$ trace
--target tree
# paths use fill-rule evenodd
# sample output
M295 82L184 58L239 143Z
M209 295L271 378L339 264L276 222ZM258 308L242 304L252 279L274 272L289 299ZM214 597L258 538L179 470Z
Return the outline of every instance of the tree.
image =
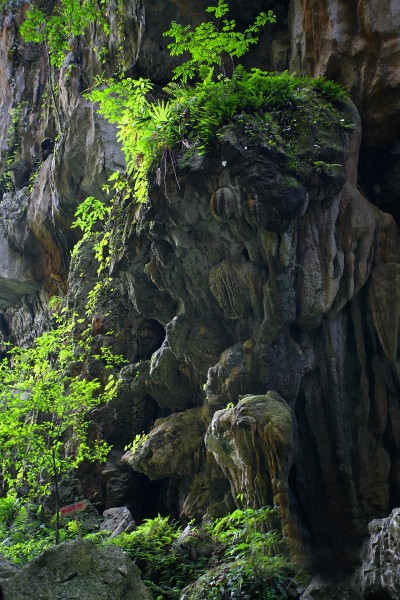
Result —
M112 374L103 390L99 381L86 379L81 373L87 353L87 342L73 340L73 324L60 324L57 328L38 337L31 348L12 347L0 365L0 446L3 483L9 494L21 494L39 504L54 488L56 507L56 543L58 543L59 517L59 486L60 478L75 469L84 461L105 461L110 447L92 429L90 415L100 405L114 397L116 385Z

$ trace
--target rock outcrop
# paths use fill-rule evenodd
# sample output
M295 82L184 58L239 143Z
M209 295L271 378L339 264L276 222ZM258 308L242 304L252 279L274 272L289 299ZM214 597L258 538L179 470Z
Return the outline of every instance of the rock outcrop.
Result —
M393 218L371 205L355 186L360 132L354 107L344 104L344 119L355 128L339 129L315 133L301 159L309 168L294 170L285 154L269 146L263 134L251 135L237 123L223 131L216 153L175 167L181 190L176 187L175 176L166 174L167 195L154 185L149 204L138 211L138 225L128 230L122 223L131 216L128 205L120 226L126 251L113 263L113 282L124 296L137 324L143 318L158 322L164 334L150 360L138 361L138 351L130 358L136 365L125 368L121 388L125 406L141 407L142 414L173 412L156 420L146 439L124 457L124 462L152 479L169 478L167 500L171 511L188 518L207 512L207 503L215 516L243 496L252 504L277 503L294 557L312 552L322 566L340 569L353 560L371 517L386 514L397 492L397 436L398 374L396 273L399 265L399 242ZM132 422L131 438L142 430ZM140 298L145 288L147 303ZM77 288L72 276L71 289Z
M289 9L288 40L285 47L289 57L290 69L315 76L322 75L340 82L348 89L361 114L363 126L363 143L360 168L360 183L370 199L383 209L399 217L399 174L400 170L399 153L400 91L400 33L400 8L396 0L372 1L366 3L354 2L336 2L329 0L292 0Z
M398 6L388 0L386 13L378 3L291 0L289 13L281 2L281 28L263 38L254 58L264 68L274 63L314 75L326 75L346 84L358 107L364 129L360 180L358 159L362 139L359 115L353 104L344 101L322 119L321 99L275 144L270 130L257 119L237 119L219 133L219 142L208 155L184 155L164 173L161 188L152 174L148 204L137 208L130 197L120 201L114 222L118 244L91 323L97 349L104 344L125 355L129 363L121 372L118 397L96 417L106 439L115 446L108 465L93 476L88 489L98 488L103 503L133 506L140 496L143 514L149 498L138 489L152 489L152 505L185 519L219 516L245 499L255 505L277 503L294 558L307 555L316 568L341 571L353 563L370 520L386 517L394 505L400 505L400 373L399 340L400 302L400 244L395 220L383 207L397 215L398 186L399 60ZM88 195L102 196L102 185L113 170L124 168L114 131L80 95L87 77L100 71L94 55L83 42L77 55L70 54L60 74L60 107L64 130L59 140L54 110L43 94L49 73L45 53L18 39L18 25L23 17L23 2L16 12L4 11L1 21L0 87L2 91L0 122L2 158L9 157L13 123L8 110L17 107L20 145L12 169L13 187L3 194L0 209L0 341L27 342L50 323L45 295L68 291L69 308L82 313L98 274L92 245L85 241L70 265L69 251L78 235L70 227L76 205ZM110 71L119 58L127 68L163 80L172 63L160 64L162 33L173 19L188 18L192 3L124 0L125 22L110 9ZM261 8L257 1L236 6L244 22ZM120 461L126 445L143 432L149 435ZM380 173L373 163L378 155L386 168ZM93 363L91 375L102 378L100 366ZM145 488L144 477L161 483ZM367 190L380 208L369 201L361 190ZM36 175L27 189L30 172ZM197 4L192 18L199 18Z
M371 598L396 598L400 596L400 580L399 576L400 556L400 509L395 509L387 518L370 521L369 528L370 537L364 545L361 555L362 563L355 579L362 597Z

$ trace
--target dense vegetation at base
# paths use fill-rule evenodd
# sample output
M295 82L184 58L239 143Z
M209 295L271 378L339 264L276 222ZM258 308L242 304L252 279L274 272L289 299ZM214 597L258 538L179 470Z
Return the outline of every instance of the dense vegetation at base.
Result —
M281 537L272 527L275 514L270 508L238 510L227 516L201 526L189 525L185 532L182 526L166 517L158 517L146 520L133 532L109 538L109 532L88 533L84 536L101 544L115 544L127 551L141 571L142 577L156 600L202 600L257 599L282 600L288 597L288 590L294 587L294 570L284 554L285 548ZM3 540L0 546L0 552L11 560L23 565L53 543L53 533L51 525L41 522L39 515L33 520L28 507L21 504L19 500L9 498L0 500L0 535ZM71 520L60 531L62 541L76 537L78 533L75 521Z

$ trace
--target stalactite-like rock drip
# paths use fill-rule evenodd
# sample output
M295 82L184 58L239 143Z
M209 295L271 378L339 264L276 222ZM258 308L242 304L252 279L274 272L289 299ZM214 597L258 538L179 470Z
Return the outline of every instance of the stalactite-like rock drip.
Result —
M305 72L314 76L324 75L341 81L352 93L364 116L368 141L381 142L396 139L399 120L399 90L400 86L399 69L399 56L400 38L399 33L400 11L397 0L385 0L384 4L376 0L372 0L367 3L343 2L333 2L329 0L292 0L290 12L291 52L290 61L292 70Z
M211 290L218 302L227 317L237 319L243 315L251 308L257 316L261 317L262 313L261 299L262 273L255 265L250 262L246 261L243 258L238 260L231 259L227 259L218 265L210 269L209 281Z
M236 407L220 410L215 413L206 435L206 449L212 453L218 464L231 484L232 494L240 504L257 508L269 505L277 505L281 517L283 533L288 537L293 557L299 559L302 550L298 532L290 508L288 477L293 458L293 413L287 404L277 392L270 391L265 395L257 396L249 395L242 397Z
M382 263L373 270L370 282L368 301L374 327L385 355L392 364L398 359L399 339L400 311L400 299L398 293L400 286L400 265L395 263Z

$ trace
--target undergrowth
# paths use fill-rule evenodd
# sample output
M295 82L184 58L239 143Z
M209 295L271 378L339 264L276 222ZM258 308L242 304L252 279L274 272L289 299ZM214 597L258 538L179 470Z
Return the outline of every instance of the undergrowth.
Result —
M13 563L22 566L36 557L47 548L54 545L56 523L55 516L50 522L38 505L28 502L24 499L9 495L0 499L0 554ZM77 533L75 520L65 523L59 530L59 536L60 542L75 538Z
M284 545L281 536L271 528L272 509L267 508L238 510L227 516L200 527L191 526L183 537L189 543L179 542L182 531L182 527L165 516L147 520L132 533L124 534L104 542L116 544L128 552L142 572L142 577L156 600L219 600L259 598L277 600L285 598L294 574L293 568L283 553Z
M167 517L160 516L145 520L135 531L110 538L110 533L106 531L87 533L84 537L103 545L115 544L125 550L140 569L142 578L152 593L154 600L211 600L257 599L283 600L288 597L287 592L293 583L294 569L284 554L285 548L282 538L271 526L272 509L271 508L236 510L230 515L201 526L190 525L185 529L178 523ZM24 565L54 543L54 521L45 520L38 507L15 497L0 498L0 553L14 563ZM76 538L78 533L75 521L70 519L60 530L60 541Z
M165 178L168 164L174 170L178 158L184 153L204 153L216 143L221 128L240 115L272 114L278 126L288 132L287 123L298 110L314 96L321 105L330 105L332 125L343 124L335 104L347 96L345 92L338 84L322 78L297 77L286 72L272 73L255 68L248 70L234 61L249 51L251 45L257 43L259 34L266 24L276 22L273 13L260 13L244 32L237 31L235 20L229 18L229 5L222 0L205 10L214 14L214 21L207 21L194 28L173 23L165 35L175 40L167 46L172 56L185 55L188 59L173 70L172 80L161 93L156 94L154 84L148 79L119 78L108 80L98 79L94 89L88 93L89 100L98 104L100 113L109 121L117 125L119 139L126 157L128 178L133 182L130 191L136 202L146 202L148 194L148 178L151 171L155 170L158 186ZM121 179L117 173L112 178L112 190L120 189ZM317 110L315 124L320 124Z

